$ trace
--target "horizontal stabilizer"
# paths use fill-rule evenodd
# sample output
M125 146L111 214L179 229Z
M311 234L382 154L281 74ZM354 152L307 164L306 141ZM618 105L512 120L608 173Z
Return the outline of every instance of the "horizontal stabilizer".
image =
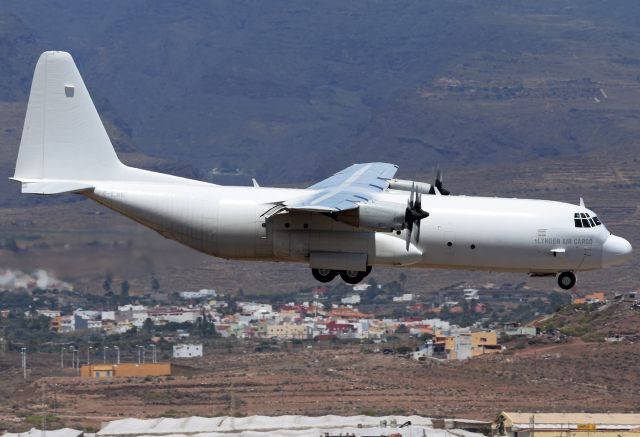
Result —
M22 183L21 192L29 194L52 194L75 193L94 189L93 186L84 182L65 180L48 180L38 179L30 180L26 179L10 178Z

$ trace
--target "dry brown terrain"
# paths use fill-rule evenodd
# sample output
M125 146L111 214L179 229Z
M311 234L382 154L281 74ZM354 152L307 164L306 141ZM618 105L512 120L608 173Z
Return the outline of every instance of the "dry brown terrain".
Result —
M49 412L58 416L68 425L97 427L101 421L119 417L154 417L166 415L293 414L409 414L490 419L501 410L554 411L633 411L640 402L640 384L637 363L640 358L640 344L620 344L586 343L576 340L567 344L540 346L496 356L487 356L465 362L419 362L394 356L368 352L359 346L335 348L328 347L300 348L277 353L229 352L220 349L201 359L183 362L175 366L176 377L139 379L128 378L109 381L93 381L71 376L44 376L53 374L64 375L57 365L57 355L34 357L35 367L29 381L21 382L17 356L3 356L0 414L6 423L20 424L9 420L21 414L40 414L46 409L42 403L42 385L46 386L45 396Z

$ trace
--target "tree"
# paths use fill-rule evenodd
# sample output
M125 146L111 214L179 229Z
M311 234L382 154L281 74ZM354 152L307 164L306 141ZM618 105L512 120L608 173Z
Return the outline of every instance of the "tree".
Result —
M409 330L405 324L400 324L402 325L399 325L395 332L397 334L408 334L409 332Z
M121 295L124 297L128 297L130 288L129 284L127 280L123 280L121 284Z
M106 272L105 277L102 287L105 292L106 293L111 292L112 283L113 279L111 272Z
M151 287L154 292L155 292L159 291L160 287L160 285L159 281L155 275L152 275L151 282Z
M407 289L405 288L407 276L406 275L404 272L400 272L399 277L399 281L401 284L402 290L403 292Z
M149 318L145 319L145 320L143 324L143 328L146 333L151 334L153 331L155 327L153 320Z
M19 248L15 239L13 238L7 238L5 241L4 245L5 249L6 249L13 252L18 252Z
M212 319L211 315L206 313L203 308L201 317L197 318L195 329L200 333L201 337L205 338L214 337L216 334L215 326Z

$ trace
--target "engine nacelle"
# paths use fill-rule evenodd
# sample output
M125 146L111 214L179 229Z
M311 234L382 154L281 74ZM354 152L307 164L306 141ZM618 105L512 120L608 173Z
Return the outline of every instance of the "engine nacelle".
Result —
M424 194L428 194L431 188L431 184L423 182L412 181L408 180L395 179L391 179L389 182L389 188L391 189L403 191L411 191L413 186L414 191Z
M405 216L406 208L404 205L386 202L360 203L358 210L352 210L340 213L336 217L337 221L345 223L355 227L384 232L404 230L405 224Z

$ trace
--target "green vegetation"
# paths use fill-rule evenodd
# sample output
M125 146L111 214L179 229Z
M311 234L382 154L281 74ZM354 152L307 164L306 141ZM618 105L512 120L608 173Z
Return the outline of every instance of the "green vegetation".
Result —
M47 414L49 415L42 415L33 414L25 416L25 422L32 427L40 429L52 430L62 428L64 425L62 419L55 415Z

